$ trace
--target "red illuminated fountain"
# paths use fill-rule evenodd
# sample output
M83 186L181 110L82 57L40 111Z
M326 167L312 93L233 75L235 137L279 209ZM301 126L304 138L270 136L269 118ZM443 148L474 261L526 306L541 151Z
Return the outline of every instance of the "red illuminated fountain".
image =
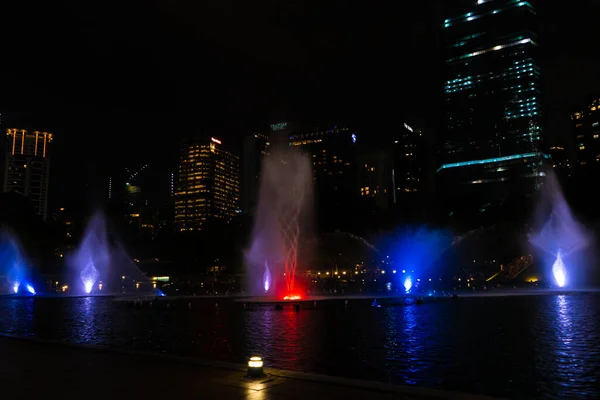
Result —
M288 193L290 200L286 209L279 212L279 222L281 235L283 243L285 258L285 273L286 293L283 298L285 300L300 300L301 296L297 292L295 282L295 275L298 258L298 246L300 231L299 217L304 201L304 194L305 190L291 190Z
M302 222L307 218L306 212L312 201L312 170L310 161L306 155L289 146L287 142L287 135L273 134L271 139L273 144L269 156L264 157L261 170L259 201L254 222L252 245L246 255L249 271L249 285L256 295L273 296L280 300L299 300L303 297L296 281L296 270L298 262L298 247L304 226Z

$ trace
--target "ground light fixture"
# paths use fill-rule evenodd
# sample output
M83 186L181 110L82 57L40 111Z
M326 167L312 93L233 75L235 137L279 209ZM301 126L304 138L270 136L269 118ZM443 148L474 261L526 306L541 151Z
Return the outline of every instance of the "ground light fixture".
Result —
M262 377L264 373L263 370L263 363L264 365L262 358L257 356L254 356L249 358L248 365L248 369L247 373L249 377L254 378L258 378Z

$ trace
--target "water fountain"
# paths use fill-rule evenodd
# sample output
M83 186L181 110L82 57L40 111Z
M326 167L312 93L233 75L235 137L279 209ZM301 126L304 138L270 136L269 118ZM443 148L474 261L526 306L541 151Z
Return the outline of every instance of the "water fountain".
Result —
M0 233L0 275L4 275L4 279L0 281L0 294L26 294L35 295L36 293L31 278L31 272L30 267L25 258L23 250L16 236L13 232L3 229Z
M385 238L382 247L389 256L389 261L393 267L392 272L397 278L393 280L403 285L406 294L415 289L420 289L421 282L431 282L433 277L438 278L439 272L434 271L436 262L445 251L452 246L452 235L444 230L431 228L426 226L405 226Z
M109 294L111 289L124 290L123 281L127 279L138 283L149 283L148 279L141 272L127 255L123 248L110 243L108 235L104 216L100 213L96 213L89 221L81 241L76 251L67 258L67 264L75 281L75 287L74 294Z
M79 246L75 252L67 258L67 264L79 281L78 288L75 292L79 294L91 294L101 275L106 273L110 264L110 255L104 220L103 216L98 212L89 221Z
M295 279L295 275L298 262L298 245L302 232L306 209L312 200L312 169L307 156L284 144L274 145L270 155L263 160L260 178L261 185L258 206L255 219L251 245L246 255L246 260L249 271L249 286L254 294L271 295L276 294L285 299L294 300L301 298ZM284 285L278 283L283 279Z
M530 237L530 242L545 253L543 259L552 266L550 270L557 286L562 288L570 283L570 275L576 274L576 270L569 270L577 263L574 256L590 243L590 235L582 225L574 218L562 192L556 177L553 173L548 173L542 192L543 196L540 211L545 204L549 209L549 216L542 215L539 219L544 222L538 232Z

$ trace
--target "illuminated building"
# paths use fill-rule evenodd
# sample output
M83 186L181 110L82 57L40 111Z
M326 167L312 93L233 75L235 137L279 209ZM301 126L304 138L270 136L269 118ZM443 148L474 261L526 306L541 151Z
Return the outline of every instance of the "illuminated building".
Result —
M401 217L407 214L419 214L426 209L425 199L430 195L428 184L432 182L433 166L429 168L431 157L429 146L423 129L415 125L404 122L390 138L391 142L384 142L384 149L363 154L358 157L357 168L360 194L363 206L372 211L381 210L390 210L396 215Z
M471 202L478 205L503 200L514 193L530 195L539 187L543 161L550 156L543 151L542 130L542 99L536 27L536 11L531 2L515 0L474 0L469 7L451 7L451 15L443 23L445 59L444 92L444 124L441 137L437 173L444 200L456 205Z
M589 169L585 167L595 167L600 166L600 97L592 100L578 111L573 113L571 117L574 127L575 150L577 155L577 161L580 169Z
M36 212L45 220L47 216L48 188L49 188L50 151L53 135L47 132L31 131L20 129L7 129L7 141L4 177L4 192L16 192L30 199Z
M356 147L357 135L346 127L335 126L331 129L310 131L305 133L294 134L289 136L289 145L300 149L311 157L315 182L317 211L319 215L318 219L323 224L322 229L344 229L349 228L345 224L349 223L348 217L352 212L359 197L357 189L356 159L357 155Z
M173 230L174 209L173 199L174 191L174 174L162 169L155 164L142 164L129 167L116 166L110 170L105 182L105 192L108 198L108 202L114 209L122 212L131 235L155 236L161 230Z
M550 146L550 152L552 160L552 167L554 171L561 179L570 178L572 175L573 170L573 166L571 161L572 157L570 157L566 147L561 145Z
M393 198L394 205L398 202L398 197L403 194L420 192L425 190L425 183L427 180L428 145L422 128L410 125L405 122L402 126L398 135L394 138L393 149L393 178L395 190Z
M257 206L259 192L260 182L259 183L261 164L262 158L269 153L270 142L268 136L260 133L245 136L243 143L242 171L241 172L242 186L241 191L242 213L252 216Z
M358 175L360 196L363 204L368 210L388 210L392 203L393 193L393 164L392 159L389 153L385 151L376 151L362 154L358 158Z
M178 174L175 191L175 226L178 231L190 231L200 229L207 220L231 221L239 212L240 205L239 158L227 150L219 139L212 137L206 139L198 139L184 143L182 147Z

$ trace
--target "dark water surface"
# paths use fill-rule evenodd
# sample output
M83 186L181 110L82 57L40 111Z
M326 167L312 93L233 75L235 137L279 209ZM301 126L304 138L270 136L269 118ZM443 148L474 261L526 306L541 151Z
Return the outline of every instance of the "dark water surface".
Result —
M600 398L600 293L583 294L445 299L426 304L373 308L368 301L350 300L347 308L338 300L307 303L299 313L290 308L278 312L270 306L254 305L245 310L242 303L219 299L218 310L214 300L194 300L192 310L188 310L188 300L173 300L169 310L163 305L153 308L132 308L106 298L0 299L0 332L73 342L200 357L242 363L251 355L261 355L267 366L303 371L470 392L509 398Z

